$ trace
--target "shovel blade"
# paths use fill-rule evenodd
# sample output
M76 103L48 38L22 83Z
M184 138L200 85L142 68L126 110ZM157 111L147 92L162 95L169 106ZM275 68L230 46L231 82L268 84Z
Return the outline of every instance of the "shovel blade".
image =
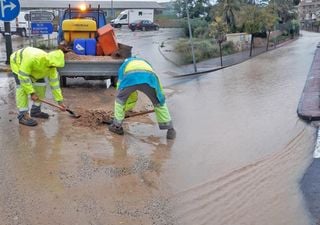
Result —
M72 117L76 118L80 118L81 116L82 115L78 115L69 109L66 109L66 110Z

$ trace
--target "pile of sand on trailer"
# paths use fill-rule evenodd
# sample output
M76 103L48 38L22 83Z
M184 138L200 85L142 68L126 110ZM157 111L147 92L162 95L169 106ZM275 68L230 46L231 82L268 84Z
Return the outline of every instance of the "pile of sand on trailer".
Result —
M65 60L76 61L108 61L119 61L119 58L115 58L111 56L99 56L83 55L79 55L73 52L68 52L66 53L65 54Z

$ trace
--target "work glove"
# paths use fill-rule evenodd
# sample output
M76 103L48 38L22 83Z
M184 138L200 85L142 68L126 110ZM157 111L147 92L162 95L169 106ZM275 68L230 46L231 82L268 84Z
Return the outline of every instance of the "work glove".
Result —
M31 98L34 102L35 101L39 100L39 97L34 93L31 94Z
M60 110L62 111L66 111L67 107L62 103L64 102L58 102L59 106L61 107Z

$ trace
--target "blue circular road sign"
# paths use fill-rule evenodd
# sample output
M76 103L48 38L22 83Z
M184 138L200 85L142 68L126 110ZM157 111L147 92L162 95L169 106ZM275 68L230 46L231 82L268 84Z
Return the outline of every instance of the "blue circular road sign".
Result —
M5 21L11 21L13 20L19 15L20 11L20 5L19 0L0 0L0 20Z

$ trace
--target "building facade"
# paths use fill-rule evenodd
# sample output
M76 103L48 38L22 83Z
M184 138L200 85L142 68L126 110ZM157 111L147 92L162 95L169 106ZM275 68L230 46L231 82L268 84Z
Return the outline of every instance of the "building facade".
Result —
M320 0L301 0L301 1L299 5L299 16L302 21L304 21L315 20L320 19Z

